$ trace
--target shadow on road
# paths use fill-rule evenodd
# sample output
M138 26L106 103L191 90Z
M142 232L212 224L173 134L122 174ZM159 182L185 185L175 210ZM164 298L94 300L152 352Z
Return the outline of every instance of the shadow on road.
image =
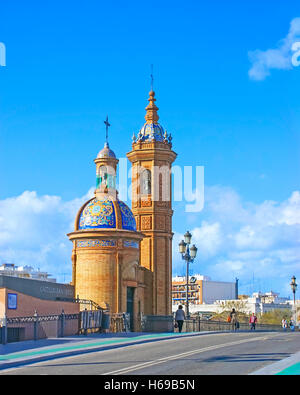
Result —
M228 362L232 363L237 362L237 363L246 362L275 362L288 357L292 354L288 353L263 353L261 354L242 354L217 356L208 358L193 360L196 362L214 363L215 362Z

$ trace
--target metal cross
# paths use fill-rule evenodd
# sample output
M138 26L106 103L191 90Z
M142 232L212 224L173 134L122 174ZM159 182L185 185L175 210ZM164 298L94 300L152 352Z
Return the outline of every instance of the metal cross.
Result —
M108 129L111 125L110 124L108 121L108 117L107 115L105 122L104 120L104 124L106 125L106 143L108 143Z

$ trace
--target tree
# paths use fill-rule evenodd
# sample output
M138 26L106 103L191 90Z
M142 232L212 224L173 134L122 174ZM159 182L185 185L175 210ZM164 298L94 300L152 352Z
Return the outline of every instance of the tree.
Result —
M217 320L226 321L229 315L233 308L236 310L238 317L239 322L248 322L249 316L247 306L247 302L242 300L230 300L226 301L220 301L218 304L218 310L220 311L211 318L213 320Z
M264 324L268 324L281 325L281 322L283 318L287 319L289 322L290 318L291 320L292 314L291 310L287 309L274 309L274 310L261 314L258 315L258 319L259 323Z

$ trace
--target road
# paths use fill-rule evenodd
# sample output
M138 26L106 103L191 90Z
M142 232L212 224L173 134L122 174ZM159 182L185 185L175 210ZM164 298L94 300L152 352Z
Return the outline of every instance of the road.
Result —
M160 340L155 342L132 345L118 348L51 360L9 369L0 372L0 375L141 375L229 375L233 374L240 375L246 375L270 364L288 357L295 353L300 351L300 333L241 332L236 333L202 334L198 336Z

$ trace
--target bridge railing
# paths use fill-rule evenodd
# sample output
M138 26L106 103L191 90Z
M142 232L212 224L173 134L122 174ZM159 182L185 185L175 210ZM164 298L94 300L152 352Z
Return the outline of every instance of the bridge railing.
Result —
M185 321L183 325L182 332L190 332L211 331L232 331L232 324L227 322L223 321L204 320L199 318L191 319ZM273 331L277 331L282 330L282 327L279 325L261 324L257 323L256 326L256 330ZM238 330L243 331L251 329L249 323L239 323L239 327ZM177 331L179 330L174 330Z
M125 332L130 331L128 324L128 318L125 313L117 314L112 314L101 309L94 310L84 310L77 314L65 314L62 310L61 314L46 315L41 316L36 313L31 316L17 317L4 317L0 318L0 344L29 340L36 340L53 337L54 338L99 332Z

